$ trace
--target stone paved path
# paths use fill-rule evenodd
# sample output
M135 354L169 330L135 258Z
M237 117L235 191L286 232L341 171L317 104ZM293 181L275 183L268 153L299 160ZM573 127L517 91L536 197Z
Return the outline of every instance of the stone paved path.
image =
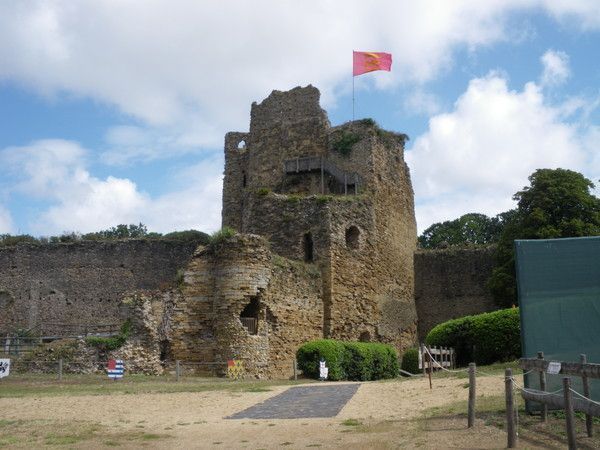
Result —
M226 418L230 419L240 419L244 418L255 419L282 419L335 417L357 391L360 384L346 384L323 386L305 386L293 387L278 395Z

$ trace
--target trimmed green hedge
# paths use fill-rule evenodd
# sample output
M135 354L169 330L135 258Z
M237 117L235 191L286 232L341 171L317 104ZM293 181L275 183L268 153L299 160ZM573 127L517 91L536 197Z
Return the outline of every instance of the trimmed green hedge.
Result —
M402 358L401 369L412 374L418 374L420 370L419 369L418 358L419 360L419 350L415 348L411 348L406 350Z
M520 358L521 352L519 308L511 308L502 310L451 320L438 325L431 330L425 340L428 345L454 347L456 351L458 365L467 365L470 361L479 364L488 364L509 361Z
M353 380L364 381L397 377L399 371L398 356L395 349L389 345L377 343L351 342L345 342L325 339L308 342L301 346L297 352L298 366L306 376L313 378L319 378L319 363L321 359L325 360L329 369L328 379L333 381L344 380Z

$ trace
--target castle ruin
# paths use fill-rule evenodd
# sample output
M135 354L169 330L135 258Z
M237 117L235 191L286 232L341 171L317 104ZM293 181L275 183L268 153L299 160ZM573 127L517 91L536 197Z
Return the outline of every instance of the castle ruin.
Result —
M252 105L249 133L231 132L225 136L225 170L223 194L223 226L235 229L240 235L213 251L206 249L194 258L188 267L183 292L186 317L197 317L202 329L211 332L196 346L203 349L201 359L236 357L262 363L269 376L289 373L296 349L304 342L318 338L387 342L401 350L415 343L417 317L413 297L413 258L416 242L413 193L408 169L403 158L405 136L381 130L373 121L358 121L331 128L326 113L319 107L319 90L309 86L285 92L275 91L261 103ZM174 356L181 358L178 345L190 339L172 337Z
M51 321L65 320L80 323L132 321L133 333L121 352L121 358L138 361L140 370L157 373L177 360L219 364L233 358L244 360L247 372L259 377L284 378L291 376L296 349L306 341L321 338L386 342L401 351L417 342L417 311L414 297L416 234L413 192L404 154L405 135L382 130L369 118L332 127L319 104L319 90L310 86L285 92L275 91L260 104L252 104L249 132L230 132L225 137L225 166L223 192L223 226L233 228L238 234L195 249L184 243L123 242L58 244L0 249L0 332L6 333L10 328L42 325L52 331ZM458 313L462 297L469 294L469 286L456 294L453 311L444 310L444 300L419 290L422 304L418 314L431 315L430 309L443 309L435 318ZM438 272L421 280L444 285ZM472 298L469 308L477 310L477 297ZM422 256L421 267L431 267Z

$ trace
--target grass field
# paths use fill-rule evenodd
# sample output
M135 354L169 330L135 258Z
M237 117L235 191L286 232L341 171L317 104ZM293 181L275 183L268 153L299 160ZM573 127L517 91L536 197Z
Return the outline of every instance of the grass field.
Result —
M156 393L201 392L218 390L236 392L258 392L269 391L272 386L281 386L305 383L310 380L290 381L281 380L275 381L250 380L246 381L234 381L224 378L183 377L177 382L173 376L127 375L124 379L115 381L109 379L104 375L63 375L62 381L58 381L55 375L39 374L16 374L6 378L0 379L0 398L13 397L35 397L127 394Z
M305 448L312 447L353 449L424 448L502 448L506 445L504 399L504 369L510 366L517 375L521 372L514 363L479 367L475 428L466 428L468 382L466 373L434 373L431 391L427 378L418 377L363 383L355 396L337 416L329 419L262 420L226 420L227 416L282 392L290 386L310 381L234 381L218 378L183 377L178 383L173 377L127 375L124 380L112 381L101 375L64 375L60 382L54 375L15 374L0 381L0 448L240 448L257 450L263 448ZM525 415L523 400L517 396L519 441L519 448L564 448L566 443L564 414L552 413L547 423L542 423L538 416ZM579 448L600 448L600 437L586 438L583 418L580 414L576 421Z

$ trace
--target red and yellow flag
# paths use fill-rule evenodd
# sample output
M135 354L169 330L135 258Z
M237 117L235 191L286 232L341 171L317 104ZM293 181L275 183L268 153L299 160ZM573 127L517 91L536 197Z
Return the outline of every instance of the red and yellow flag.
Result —
M391 71L392 57L391 53L375 52L361 52L353 51L353 76L355 76L374 71L380 70Z

